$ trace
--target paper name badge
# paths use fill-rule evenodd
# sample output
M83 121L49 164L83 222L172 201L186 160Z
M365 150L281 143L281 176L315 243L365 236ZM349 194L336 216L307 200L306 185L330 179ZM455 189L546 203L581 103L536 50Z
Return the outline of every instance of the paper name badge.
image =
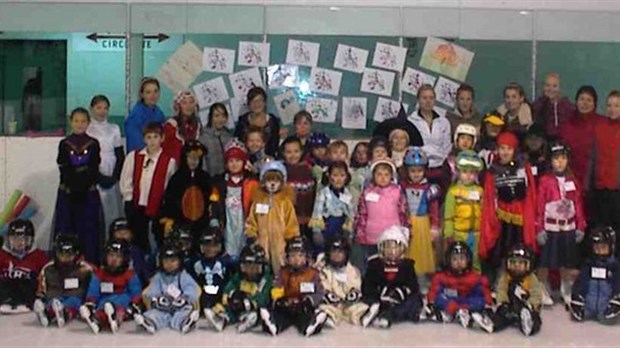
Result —
M314 283L308 282L301 282L300 285L300 291L302 294L307 293L313 293L315 292L315 288Z
M350 204L352 199L352 196L349 194L344 194L339 197L340 201L341 201L346 204Z
M469 191L468 193L468 197L466 197L470 200L472 200L476 201L480 200L480 192L476 191Z
M345 273L338 272L334 274L335 279L339 282L346 283L347 281L347 274Z
M568 181L564 183L564 189L567 191L575 191L576 189L575 183L572 181Z
M75 289L79 288L79 279L77 278L68 278L64 280L64 289L66 290Z
M209 294L210 295L215 295L218 293L219 287L220 286L210 285L205 285L204 288L205 293Z
M374 202L378 202L380 197L377 193L375 193L371 192L371 193L366 194L365 199L367 201Z
M596 267L592 267L591 270L591 277L595 279L606 279L607 277L607 270L606 268Z
M170 284L167 288L166 292L169 295L174 299L178 298L181 294L181 292L176 285L172 284Z
M445 295L449 297L457 297L458 295L458 291L457 289L447 288L444 290Z
M269 211L269 205L265 204L258 203L257 205L256 203L256 213L259 214L267 214Z
M531 172L533 176L537 176L538 174L538 167L536 166L532 166L531 168Z
M103 293L113 293L114 291L114 284L110 282L102 282L100 285L100 291Z

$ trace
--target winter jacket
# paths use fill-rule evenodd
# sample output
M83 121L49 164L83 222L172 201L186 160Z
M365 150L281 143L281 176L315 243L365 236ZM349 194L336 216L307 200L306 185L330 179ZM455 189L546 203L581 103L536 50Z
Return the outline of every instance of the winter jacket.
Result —
M165 122L165 117L162 110L156 105L152 107L148 106L141 101L138 101L131 110L128 117L125 120L124 127L126 140L127 144L126 148L127 154L135 150L139 150L144 146L142 130L149 122L156 122L162 124Z
M572 174L564 177L559 177L551 173L547 173L540 178L537 193L537 232L544 230L549 232L572 231L576 229L581 231L585 231L586 225L586 217L583 208L581 186Z
M603 315L609 304L609 300L620 294L620 263L612 257L601 260L587 260L581 269L578 277L573 285L572 292L573 295L581 295L585 300L585 313L587 318L597 318Z
M385 187L372 185L364 189L360 197L355 224L356 238L358 243L366 245L376 245L382 232L389 227L396 225L401 226L409 226L407 202L405 195L397 184L391 184Z
M432 283L427 296L428 302L433 304L438 308L453 316L459 309L467 309L473 312L477 312L481 311L486 307L492 305L492 298L489 283L486 277L479 274L473 270L469 270L459 276L449 271L438 272L433 276Z
M532 105L532 113L534 122L543 125L547 136L552 137L556 137L560 135L560 130L563 124L567 122L572 117L576 110L574 105L567 97L561 97L558 101L552 102L547 96L540 96Z
M565 123L561 126L559 134L563 142L571 148L571 154L570 163L571 169L579 182L584 189L589 189L589 185L586 181L590 163L594 141L594 131L596 124L604 118L594 112L583 115L576 113Z

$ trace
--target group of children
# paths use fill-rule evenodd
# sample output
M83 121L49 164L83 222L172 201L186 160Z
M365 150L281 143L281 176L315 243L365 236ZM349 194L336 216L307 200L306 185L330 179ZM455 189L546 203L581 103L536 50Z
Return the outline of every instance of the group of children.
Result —
M454 148L446 162L452 184L447 187L428 175L430 159L422 147L411 146L407 121L393 122L387 135L356 144L349 159L349 146L342 140L331 141L325 134L310 132L312 117L303 110L294 117L296 134L282 141L277 159L265 153L266 135L260 127L248 126L244 139L233 138L226 128L228 116L225 106L213 104L202 137L195 119L197 107L191 92L181 91L175 100L177 116L164 126L154 121L143 127L143 148L131 151L125 159L114 140L102 144L86 134L91 119L88 110L78 108L71 113L72 134L60 143L58 161L62 173L56 216L66 224L57 224L50 261L44 252L33 248L34 226L27 220L12 221L0 257L0 313L19 313L33 310L43 327L55 322L59 327L79 315L96 334L105 327L116 333L122 321L130 319L150 334L167 327L186 334L204 317L208 326L219 332L233 323L239 332L262 330L275 336L292 325L307 337L343 322L386 329L397 322L452 322L491 333L516 325L525 336L535 335L542 326L541 308L553 304L548 273L559 269L561 298L575 321L591 319L613 324L620 315L620 277L615 255L616 233L610 226L591 228L587 234L583 186L570 171L571 149L558 139L549 142L547 151L538 151L535 124L525 134L503 129L505 116L490 112L481 122L481 128L463 121L453 128ZM122 197L126 217L110 222L108 235L99 230L101 204L98 191L116 188ZM109 101L98 95L91 104L99 128L103 126ZM107 171L99 169L105 158Z

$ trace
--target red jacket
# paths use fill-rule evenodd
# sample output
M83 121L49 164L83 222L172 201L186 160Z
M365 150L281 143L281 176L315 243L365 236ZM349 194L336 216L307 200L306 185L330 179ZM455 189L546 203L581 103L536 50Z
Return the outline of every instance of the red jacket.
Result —
M471 270L461 275L455 275L448 271L438 272L433 276L432 283L427 296L428 302L436 305L439 309L443 310L452 315L456 313L458 309L468 309L472 311L481 311L487 306L492 305L492 298L489 283L486 277L481 275Z
M26 279L24 280L36 279L44 266L49 262L45 252L39 249L33 249L21 259L15 256L4 249L0 249L0 281L11 279Z
M189 122L185 122L185 139L178 133L178 123L176 118L170 118L164 125L164 140L162 144L162 147L165 153L174 158L179 167L180 163L182 148L184 144L187 140L197 140L200 133L200 126L194 126Z
M576 113L560 128L560 137L564 143L571 148L570 166L572 171L582 187L587 190L588 186L585 180L587 176L588 170L590 164L594 137L594 130L597 122L605 118L593 112L584 115Z
M566 175L565 182L562 190L558 178L552 173L547 173L541 177L538 184L537 197L537 231L550 230L544 226L561 227L561 230L567 230L563 227L574 226L573 230L577 229L581 231L585 231L586 225L586 218L583 207L582 198L582 192L580 183L576 181L574 175ZM563 198L573 203L571 207L559 204ZM562 215L574 216L571 218L572 222L568 221L559 222L556 220L567 220ZM564 192L564 197L561 196Z
M616 121L606 118L597 123L594 132L594 143L592 157L592 162L594 166L592 170L595 189L620 190L620 121Z
M548 136L558 136L561 128L573 115L575 112L575 107L572 102L565 97L561 97L558 102L551 102L546 96L540 96L532 105L532 114L534 121L543 125Z

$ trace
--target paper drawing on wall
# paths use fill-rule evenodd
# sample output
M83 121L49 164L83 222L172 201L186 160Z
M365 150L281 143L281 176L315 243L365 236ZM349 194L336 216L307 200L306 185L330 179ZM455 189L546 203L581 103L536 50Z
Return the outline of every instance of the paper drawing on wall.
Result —
M333 123L335 122L338 106L338 102L335 100L323 98L308 98L306 102L305 110L309 112L312 116L313 122L326 123Z
M234 66L234 62L235 52L234 50L210 47L205 47L203 55L203 69L204 71L220 73L225 73L229 74L233 72Z
M363 92L371 93L386 96L391 96L395 77L395 73L371 68L366 68L363 75L360 90Z
M341 81L342 77L342 73L332 70L320 68L312 68L310 75L310 90L315 92L329 94L329 95L338 96L340 89Z
M367 111L367 98L349 97L342 97L342 128L351 129L366 129Z
M415 69L408 67L407 68L403 76L402 85L402 91L413 95L417 95L418 90L422 85L427 84L431 86L434 86L436 79L436 77Z
M377 122L381 122L385 120L397 117L402 105L406 113L407 108L407 104L402 104L398 101L380 97L378 98L373 120Z
M440 39L432 37L427 37L419 65L424 68L461 81L465 81L470 67L474 57L474 53L462 47L450 42Z
M187 41L186 43L179 47L161 67L156 74L156 77L164 83L171 91L176 92L182 89L190 87L190 85L202 71L202 53L198 47L191 41Z
M376 43L375 51L373 57L372 65L378 67L399 72L403 70L406 57L407 49L398 46L390 45L382 43Z
M235 97L246 97L247 93L251 88L256 87L263 87L263 83L260 74L259 69L257 67L230 74L229 79Z
M193 89L197 98L198 103L201 108L208 108L212 104L217 102L221 102L229 99L229 97L223 77L217 77L217 78L210 80L204 82L193 86Z
M240 41L238 51L238 66L253 66L266 67L269 65L270 49L270 43Z
M298 83L298 67L294 65L278 64L280 65L272 65L268 67L267 71L268 85L270 89L273 88L287 87L292 88L297 87Z
M295 94L291 89L286 92L281 94L274 97L274 102L279 115L283 124L288 125L292 124L294 119L295 114L301 110L301 108L296 98Z
M342 44L338 44L336 55L334 61L334 68L348 71L358 73L362 73L366 65L367 60L369 52L366 50Z
M288 45L286 59L286 63L295 65L310 66L310 67L317 66L319 54L320 44L306 41L293 40L289 40Z
M434 89L436 95L437 101L450 107L453 108L455 104L456 100L457 89L459 88L460 84L456 82L450 80L440 76Z

